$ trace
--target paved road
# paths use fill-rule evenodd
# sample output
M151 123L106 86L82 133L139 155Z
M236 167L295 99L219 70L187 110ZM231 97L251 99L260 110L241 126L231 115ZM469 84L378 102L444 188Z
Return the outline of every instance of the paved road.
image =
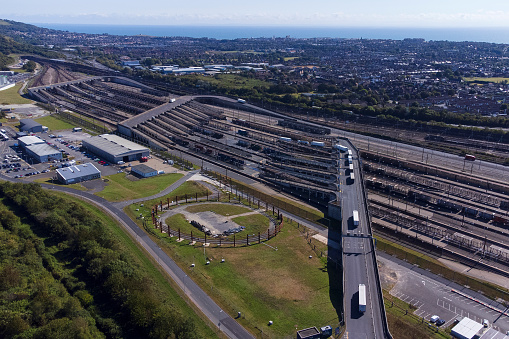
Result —
M74 189L52 185L42 184L43 188L68 193L80 197L101 207L119 222L136 240L161 266L179 286L190 299L207 317L211 321L224 333L229 337L241 339L248 338L254 338L254 336L227 314L167 255L147 234L120 209L116 207L113 203L109 202L102 198L86 192L74 190ZM4 180L19 182L25 181L10 178L3 175L0 175Z
M345 317L346 325L345 338L354 339L384 338L384 322L385 314L382 314L381 301L379 297L379 289L373 253L373 244L370 237L371 233L367 216L367 207L364 203L361 179L357 154L351 145L347 146L352 149L354 161L353 160L355 180L351 180L345 153L341 153L340 167L341 181L341 193L343 220L342 234L343 254L344 286ZM366 284L367 303L366 312L359 312L359 284ZM353 224L353 210L359 211L359 226Z
M441 277L403 261L388 255L382 252L378 252L378 259L382 266L381 270L384 276L397 276L397 282L389 293L418 308L413 313L427 322L432 315L438 315L447 322L442 327L448 327L457 317L468 317L480 323L486 318L494 328L504 333L509 330L509 317L502 315L498 312L452 291L454 289L483 302L501 311L506 311L505 307L501 304L485 297L479 293L445 279Z

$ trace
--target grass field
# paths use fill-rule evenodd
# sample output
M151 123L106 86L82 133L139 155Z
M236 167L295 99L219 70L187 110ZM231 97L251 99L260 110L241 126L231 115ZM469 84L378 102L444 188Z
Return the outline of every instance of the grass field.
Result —
M186 211L193 213L203 212L205 211L209 211L225 216L231 215L229 216L245 213L253 211L246 207L227 204L200 204L198 205L193 205L186 208Z
M181 185L169 195L171 198L175 198L175 196L183 197L186 193L188 197L196 198L196 193L198 197L202 197L207 195L207 194L211 195L213 193L203 185L198 182L194 181L187 181Z
M483 78L485 77L466 77L462 79L467 82L477 82L484 83L489 82L494 83L498 83L505 82L503 81L509 82L509 78L499 77Z
M18 92L22 85L22 83L17 83L14 87L1 91L0 92L0 104L6 105L11 104L29 104L34 102L19 95Z
M220 74L212 77L203 78L203 80L208 82L212 84L219 85L222 87L238 88L246 88L251 89L256 86L261 87L265 87L267 88L271 85L267 82L256 79L253 79L234 74Z
M269 227L270 221L266 216L256 213L258 214L253 214L244 216L240 216L232 219L235 223L246 228L242 231L241 235L249 234L250 235L256 235L260 233L266 232Z
M103 191L95 193L97 195L109 201L120 201L140 198L150 196L158 193L175 182L184 175L176 173L159 175L152 177L132 181L126 178L126 173L119 173L105 177L109 180Z
M223 336L219 334L214 324L209 324L208 319L199 317L194 308L183 299L180 293L176 291L177 287L173 281L161 271L155 262L149 258L148 254L140 249L129 235L112 219L101 210L80 200L69 195L65 196L68 201L76 201L87 208L91 214L99 216L108 229L117 239L122 247L128 250L134 259L137 266L139 266L150 280L158 292L171 300L173 306L177 308L181 313L191 318L196 325L197 335L200 338L222 338ZM61 193L55 192L55 194L64 195Z
M205 233L199 230L190 224L186 219L183 214L175 214L165 220L166 225L169 225L171 229L176 230L180 229L181 233L191 234L192 231L193 235L194 236L204 238L205 234Z
M324 259L317 257L300 232L294 227L287 223L280 234L266 243L271 246L255 245L247 247L228 248L212 247L205 248L200 245L190 246L187 241L178 243L175 238L169 238L166 234L152 233L158 237L162 248L172 256L193 280L197 283L222 306L225 311L235 317L240 310L242 316L239 322L259 337L281 338L295 335L295 330L315 326L319 327L327 325L338 326L339 321L335 306L340 308L342 304L341 295L341 272L332 267L327 267ZM270 319L274 322L272 326L267 325ZM208 258L210 265L204 264ZM224 257L225 263L220 262ZM195 267L191 268L193 262Z
M82 191L86 191L89 190L80 184L81 183L71 184L65 185L53 180L54 179L48 178L39 178L32 181L43 184L48 184L65 187L74 189Z
M35 121L36 121L44 126L46 126L52 131L56 131L60 130L71 129L75 126L62 120L57 118L57 117L50 115L35 119Z

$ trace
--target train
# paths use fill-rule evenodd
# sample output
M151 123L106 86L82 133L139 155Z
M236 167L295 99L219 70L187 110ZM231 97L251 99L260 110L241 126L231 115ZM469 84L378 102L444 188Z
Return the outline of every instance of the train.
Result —
M295 119L294 119L288 118L290 119L278 120L278 125L280 126L289 128L310 133L321 135L327 135L331 134L331 129L317 126L306 123L300 122Z
M419 202L434 205L455 212L460 212L473 218L488 220L492 220L494 225L495 224L506 227L509 227L509 217L491 212L485 211L470 207L461 205L461 204L451 200L433 197L423 192L416 191L408 188L407 186L394 184L387 184L374 178L366 178L366 186L391 194L397 195L415 202Z

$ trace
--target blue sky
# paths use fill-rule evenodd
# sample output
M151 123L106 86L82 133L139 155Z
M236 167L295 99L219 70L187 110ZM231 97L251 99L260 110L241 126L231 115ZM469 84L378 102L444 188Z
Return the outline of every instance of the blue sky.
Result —
M409 1L401 0L319 0L315 1L303 0L260 0L251 2L235 0L199 0L183 1L165 0L125 1L97 0L76 1L50 0L25 0L21 2L5 1L0 8L0 18L26 22L49 23L100 24L179 25L259 25L282 26L318 26L359 27L509 27L509 1L495 0L473 1L445 0Z

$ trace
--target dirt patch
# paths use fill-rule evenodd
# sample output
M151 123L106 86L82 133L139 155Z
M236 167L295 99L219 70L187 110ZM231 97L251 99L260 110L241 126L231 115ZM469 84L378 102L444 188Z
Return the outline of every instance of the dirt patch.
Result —
M395 285L398 281L398 273L392 269L384 263L379 261L378 266L381 284L383 289L390 291Z

